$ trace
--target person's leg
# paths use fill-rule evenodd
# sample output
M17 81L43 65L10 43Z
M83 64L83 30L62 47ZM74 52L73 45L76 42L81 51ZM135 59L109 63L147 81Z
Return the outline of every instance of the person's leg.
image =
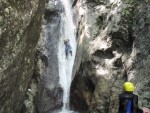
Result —
M72 57L72 50L70 50L70 53Z
M66 59L68 56L68 51L66 47L65 49Z

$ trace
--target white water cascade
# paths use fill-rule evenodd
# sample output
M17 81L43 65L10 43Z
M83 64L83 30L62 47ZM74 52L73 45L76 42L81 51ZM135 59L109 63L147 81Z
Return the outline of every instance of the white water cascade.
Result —
M61 18L61 33L58 52L59 64L59 70L60 84L63 89L63 107L61 111L58 113L76 113L74 112L69 110L69 98L70 88L72 77L72 70L74 62L76 51L76 41L75 30L75 26L73 22L73 16L71 8L70 1L68 0L61 0L62 3L64 7L64 13L62 13ZM64 38L68 39L70 40L70 44L72 48L72 56L69 54L68 58L66 60L65 51Z

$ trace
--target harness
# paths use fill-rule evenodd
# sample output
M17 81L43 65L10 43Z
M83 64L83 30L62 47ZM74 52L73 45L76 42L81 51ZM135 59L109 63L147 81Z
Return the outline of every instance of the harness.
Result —
M127 106L126 113L133 113L132 110L131 105L132 107L132 100L128 100Z

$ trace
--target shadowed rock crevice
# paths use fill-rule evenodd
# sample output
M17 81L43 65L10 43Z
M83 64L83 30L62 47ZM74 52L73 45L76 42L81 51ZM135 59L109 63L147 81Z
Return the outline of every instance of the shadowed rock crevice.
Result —
M88 111L88 106L86 102L86 100L83 96L82 92L82 88L81 90L80 88L77 84L76 86L76 83L80 84L78 83L83 81L76 80L76 77L73 82L72 80L71 90L69 91L71 92L70 97L70 107L71 109L76 111L76 110L81 112L82 113L86 113L87 109Z
M118 51L120 53L126 52L124 53L129 52L133 51L132 50L133 43L135 38L134 37L132 31L128 32L126 32L119 30L121 31L115 32L113 32L109 34L111 36L112 40L112 47L113 49ZM125 37L127 38L124 38Z
M123 67L123 63L121 58L117 58L113 64L114 67Z
M74 0L72 6L73 7L76 5L78 0Z
M55 10L45 9L44 14L44 19L49 20L51 21L53 18L53 17L57 16L55 17L59 16L59 14L57 10Z
M106 5L108 1L109 0L87 0L87 3L92 3L96 5Z
M111 48L109 48L105 50L96 50L94 54L93 55L97 57L100 57L100 59L110 59L114 57L113 53L112 52Z
M95 86L91 79L87 78L85 79L85 83L89 91L93 93L95 89Z
M85 70L86 70L89 72L90 72L90 71L92 67L91 68L91 63L89 62L87 62L81 65L80 66L80 71L81 69L80 73L77 74L73 80L71 85L70 96L70 107L71 109L76 111L76 110L80 112L81 113L87 113L89 108L88 107L91 101L92 101L92 97L93 93L95 90L95 82L94 84L92 76L88 75L89 74L84 72L87 72ZM86 69L85 68L84 68L87 64L89 66ZM85 69L84 71L83 68L84 69Z

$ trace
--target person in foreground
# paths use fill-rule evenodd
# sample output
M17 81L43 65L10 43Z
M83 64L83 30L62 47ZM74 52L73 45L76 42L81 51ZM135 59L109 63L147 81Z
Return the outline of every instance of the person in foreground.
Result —
M134 94L133 95L134 87L133 83L129 82L125 82L123 86L124 86L124 91L123 93L119 95L119 108L118 113L144 113L143 110L141 110L138 106L138 96ZM147 113L149 113L148 111Z

